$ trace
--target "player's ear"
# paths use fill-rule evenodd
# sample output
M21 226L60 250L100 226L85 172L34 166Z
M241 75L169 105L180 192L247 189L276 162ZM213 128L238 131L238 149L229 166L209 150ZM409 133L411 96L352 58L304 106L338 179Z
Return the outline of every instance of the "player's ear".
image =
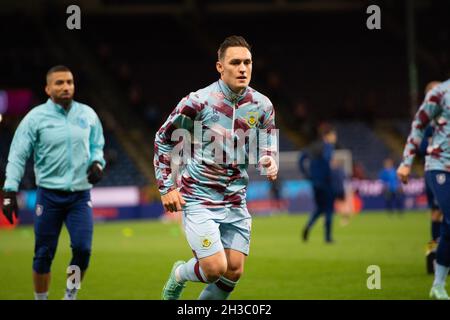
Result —
M224 69L223 65L221 61L217 61L216 64L216 68L218 72L222 75L224 70Z
M48 83L45 87L45 91L48 96L50 96L50 89L48 85Z

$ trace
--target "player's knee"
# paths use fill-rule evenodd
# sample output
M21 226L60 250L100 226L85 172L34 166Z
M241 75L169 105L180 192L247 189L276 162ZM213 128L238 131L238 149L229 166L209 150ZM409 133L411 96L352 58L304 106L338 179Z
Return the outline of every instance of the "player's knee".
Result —
M209 272L205 272L205 276L207 279L209 283L215 282L225 273L226 269L227 268L214 268L209 270L207 271Z
M229 264L226 273L226 278L233 281L238 281L242 275L244 271L244 267L243 264Z
M35 253L33 260L33 269L36 273L41 274L45 274L50 272L52 262L56 248L50 248L47 246L40 246L36 248Z
M440 222L442 219L442 215L440 211L441 210L432 210L431 215L431 220L435 222Z
M79 267L81 271L83 271L87 269L89 264L91 253L91 251L89 247L84 246L80 246L78 247L73 247L72 250L72 258L71 265L75 265Z
M227 269L226 261L225 263L213 263L215 264L210 263L203 266L202 265L202 270L209 283L217 281L226 271Z

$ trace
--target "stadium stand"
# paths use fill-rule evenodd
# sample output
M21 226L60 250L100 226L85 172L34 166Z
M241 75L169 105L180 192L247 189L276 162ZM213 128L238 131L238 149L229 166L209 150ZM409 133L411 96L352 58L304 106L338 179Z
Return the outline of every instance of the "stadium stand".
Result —
M158 2L142 7L143 1L125 3L109 0L97 4L103 8L83 9L83 28L76 32L56 27L65 23L63 14L56 18L55 12L63 9L61 4L49 1L40 8L41 15L4 14L0 20L0 29L8 46L0 52L2 74L0 88L28 87L34 91L34 105L46 99L42 89L43 75L51 65L69 59L77 74L77 99L93 105L102 117L106 114L115 121L105 121L109 157L117 161L108 169L114 178L106 178L101 185L152 184L152 146L154 133L180 99L193 90L206 86L217 78L214 66L217 46L224 37L230 34L243 34L253 44L254 60L253 86L270 97L277 110L277 123L280 128L280 150L285 151L299 150L315 138L315 128L323 120L337 122L341 145L357 152L353 159L373 176L390 150L382 138L377 137L375 119L409 119L407 66L404 30L400 28L401 15L392 10L383 17L388 32L378 33L368 31L361 22L357 0L347 10L339 7L327 10L316 3L316 12L303 10L301 4L285 2L286 10L270 1L259 2L247 1L241 12L227 12L220 2L192 2L188 8L183 1ZM445 19L438 19L431 23L428 11L439 12L440 3L432 1L426 9L418 8L418 68L424 77L419 79L419 87L431 79L441 79L445 77L442 66L448 65L448 41L438 46L427 37L435 23L439 38L445 39ZM0 158L4 162L8 135L2 131ZM404 136L407 130L399 122L391 127ZM13 21L15 26L14 33L7 31ZM285 30L298 30L295 37ZM369 148L377 144L376 152ZM265 46L268 38L272 46ZM349 70L346 65L354 66Z
M348 123L336 122L334 124L337 130L339 139L339 143L343 148L351 150L353 156L354 162L358 162L362 163L369 178L376 178L379 171L382 166L384 159L390 155L389 149L384 144L380 138L376 136L374 132L367 125L362 122L352 122Z

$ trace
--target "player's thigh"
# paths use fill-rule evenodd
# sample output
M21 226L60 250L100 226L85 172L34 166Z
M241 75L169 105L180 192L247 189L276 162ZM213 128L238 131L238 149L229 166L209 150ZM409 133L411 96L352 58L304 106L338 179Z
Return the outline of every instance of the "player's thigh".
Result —
M56 249L58 239L62 226L64 220L65 210L58 201L56 194L50 191L44 189L38 188L37 193L34 222L34 227L36 248L41 246L45 246L52 249Z
M439 209L436 199L431 188L430 183L427 178L426 180L425 178L425 189L428 207L432 210L432 212L437 210L438 209Z
M219 225L218 219L222 217L223 213L219 210L210 209L199 206L185 206L183 210L182 220L185 233L188 242L191 248L198 259L209 257L223 251L223 247L220 236Z
M325 213L328 215L334 212L334 205L335 199L333 191L334 190L330 187L331 188L327 188L324 193L325 193L324 198L325 198L324 207Z
M426 178L428 181L439 206L443 214L443 218L446 224L450 226L450 196L449 198L450 190L450 173L442 171L438 171L432 170L434 171L426 171Z
M70 237L71 243L71 247L86 250L90 250L92 245L93 231L93 213L92 204L89 191L85 191L81 192L77 192L72 195L72 202L69 208L65 221Z
M242 252L232 249L225 249L225 254L227 261L227 272L242 274L244 270L244 265L246 257L246 255Z
M324 212L329 209L327 208L329 200L329 192L328 188L324 187L315 187L314 190L314 197L316 208L316 209L319 213Z
M251 224L252 222L251 217L246 208L232 208L227 223L222 223L220 226L221 239L224 249L231 249L242 253L245 255L249 255L251 232Z
M314 200L316 204L317 205L318 205L324 202L324 195L323 188L315 186L313 188L314 196Z

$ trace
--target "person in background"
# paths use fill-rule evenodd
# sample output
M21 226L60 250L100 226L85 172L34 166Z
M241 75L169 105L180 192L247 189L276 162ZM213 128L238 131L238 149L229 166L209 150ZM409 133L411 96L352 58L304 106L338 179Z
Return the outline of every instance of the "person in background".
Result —
M403 213L403 207L404 209L403 201L404 203L403 191L399 180L397 176L396 171L393 160L391 158L387 158L384 160L384 164L383 168L379 174L379 178L383 184L383 189L385 200L385 208L389 213L393 213L396 208L399 214Z
M319 132L320 138L315 142L303 153L299 163L301 172L311 181L314 196L315 208L311 213L308 221L302 232L302 238L304 242L308 241L310 232L315 223L323 212L325 215L325 243L333 243L332 232L332 219L334 208L335 191L332 185L332 176L331 161L333 157L334 150L337 139L337 134L334 128L328 124L324 124L319 127Z
M434 274L434 266L436 259L436 252L439 239L443 216L436 199L433 194L429 181L425 179L425 189L428 206L431 212L431 240L427 243L426 250L426 266L428 274ZM425 160L428 153L428 149L431 143L434 132L434 128L433 123L430 123L425 130L424 137L421 142L418 155L425 166ZM425 91L425 95L436 86L441 83L437 81L431 81L426 86Z
M11 224L18 215L17 194L24 173L27 160L30 156L34 156L36 183L38 187L34 222L35 242L33 264L34 295L36 300L47 300L51 276L51 267L56 251L61 228L65 223L70 236L72 252L70 267L77 268L80 282L83 278L90 262L93 234L93 213L90 189L102 179L105 163L103 150L105 142L101 123L93 108L73 100L75 89L74 78L69 68L60 65L53 67L47 72L45 90L49 98L45 103L35 107L26 115L17 128L10 148L6 170L6 178L3 189L3 213ZM68 285L63 300L76 300L78 284L71 289Z
M435 276L433 284L429 293L430 298L441 300L448 300L450 299L445 288L447 276L450 269L450 163L450 146L449 142L450 128L450 79L436 86L427 93L423 102L416 114L411 125L411 131L406 141L403 156L403 160L397 170L397 175L403 183L408 183L408 179L410 174L412 165L415 157L419 151L419 147L424 137L426 127L432 122L435 127L435 131L433 135L429 146L425 163L425 177L431 187L431 189L443 214L443 219L440 232L440 236L436 255Z

